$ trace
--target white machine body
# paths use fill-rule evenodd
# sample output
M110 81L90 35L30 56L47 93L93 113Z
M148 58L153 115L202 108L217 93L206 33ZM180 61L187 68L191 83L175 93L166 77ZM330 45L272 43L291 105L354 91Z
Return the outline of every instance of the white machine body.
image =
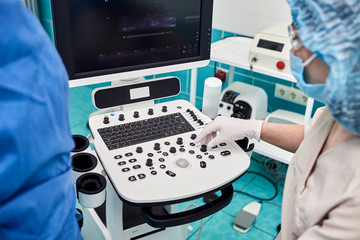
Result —
M264 68L269 69L280 72L291 74L290 61L289 56L289 52L292 47L289 39L287 27L289 23L281 23L257 33L254 38L249 51L248 61L251 66Z
M184 100L178 100L153 105L153 115L149 117L148 108L137 109L138 116L134 119L134 111L120 111L107 114L110 123L104 125L104 115L91 116L89 120L89 125L94 138L95 149L111 183L121 198L136 205L156 203L166 203L195 197L208 192L216 190L240 177L248 168L250 164L250 160L247 154L234 142L223 143L215 149L201 151L201 145L194 145L191 135L200 133L204 126L212 120L203 114L190 103ZM195 130L178 135L171 136L135 145L109 150L99 133L99 129L121 125L136 121L141 121L160 116L168 115L179 112ZM148 159L152 159L153 165L149 168L146 164ZM160 150L154 150L154 143L159 143ZM177 142L179 136L184 141L180 146ZM119 114L123 114L125 120L119 121ZM136 150L140 145L143 151L137 154ZM172 147L177 150L173 154L170 150ZM168 111L163 112L164 105Z
M267 111L268 99L266 92L262 88L258 87L248 84L240 82L233 82L230 86L223 90L221 97L221 101L219 107L219 114L226 116L239 118L244 119L253 119L264 120L267 115Z

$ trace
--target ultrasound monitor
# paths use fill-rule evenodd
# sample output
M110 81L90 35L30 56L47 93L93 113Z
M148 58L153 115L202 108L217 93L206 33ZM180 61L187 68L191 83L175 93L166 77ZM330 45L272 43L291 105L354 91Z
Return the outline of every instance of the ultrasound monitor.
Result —
M70 79L69 86L73 87L98 83L121 80L206 66L210 58L212 11L213 0L80 0L51 0L52 6L55 44L66 67Z

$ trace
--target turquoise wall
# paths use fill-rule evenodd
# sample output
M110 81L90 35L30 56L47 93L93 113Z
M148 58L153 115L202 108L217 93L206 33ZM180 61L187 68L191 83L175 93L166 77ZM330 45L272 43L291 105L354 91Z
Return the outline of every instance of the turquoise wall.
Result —
M268 96L268 113L278 109L282 109L291 111L302 114L305 114L305 106L304 106L274 97L275 88L275 84L279 83L280 84L296 88L296 84L291 82L265 75L257 73L250 74L250 71L238 68L235 69L234 81L238 81L250 84L264 89ZM200 109L202 105L202 101L204 82L206 78L213 76L216 69L214 69L216 64L217 68L229 69L231 66L224 64L211 61L208 66L198 69L197 87L196 96L196 107ZM191 70L184 71L181 71L151 76L147 76L146 78L155 78L167 76L175 76L179 78L181 82L181 92L178 96L161 100L159 101L166 101L180 98L188 100L190 99L190 80ZM53 31L50 0L39 0L39 15L41 22L51 39L53 39ZM216 29L212 29L212 42L215 42L229 36L234 36L235 34ZM314 111L320 106L324 105L315 101ZM227 87L229 83L225 82L223 85L223 89ZM86 88L94 88L98 85L94 86L86 86Z

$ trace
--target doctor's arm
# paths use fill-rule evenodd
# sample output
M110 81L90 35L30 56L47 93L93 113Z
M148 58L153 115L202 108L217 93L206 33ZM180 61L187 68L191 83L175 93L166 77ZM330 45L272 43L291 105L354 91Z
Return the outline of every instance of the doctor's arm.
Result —
M262 127L260 136L261 140L265 141L279 147L283 149L291 152L295 152L298 148L302 141L304 137L304 125L288 124L284 124L270 123L264 122Z
M251 119L249 120L219 116L205 127L195 141L197 143L205 144L210 148L222 142L225 142L243 139L245 137L250 139L263 140L271 144L275 145L288 151L295 152L304 138L304 125L294 125L284 124L268 123L258 120Z

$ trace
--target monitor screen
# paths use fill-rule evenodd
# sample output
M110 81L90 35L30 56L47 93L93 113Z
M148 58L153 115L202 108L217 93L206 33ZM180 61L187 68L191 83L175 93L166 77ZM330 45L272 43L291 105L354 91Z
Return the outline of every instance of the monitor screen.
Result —
M52 7L55 43L68 72L70 79L70 86L77 86L169 72L203 66L209 62L210 54L212 10L213 0L80 0L52 0Z

